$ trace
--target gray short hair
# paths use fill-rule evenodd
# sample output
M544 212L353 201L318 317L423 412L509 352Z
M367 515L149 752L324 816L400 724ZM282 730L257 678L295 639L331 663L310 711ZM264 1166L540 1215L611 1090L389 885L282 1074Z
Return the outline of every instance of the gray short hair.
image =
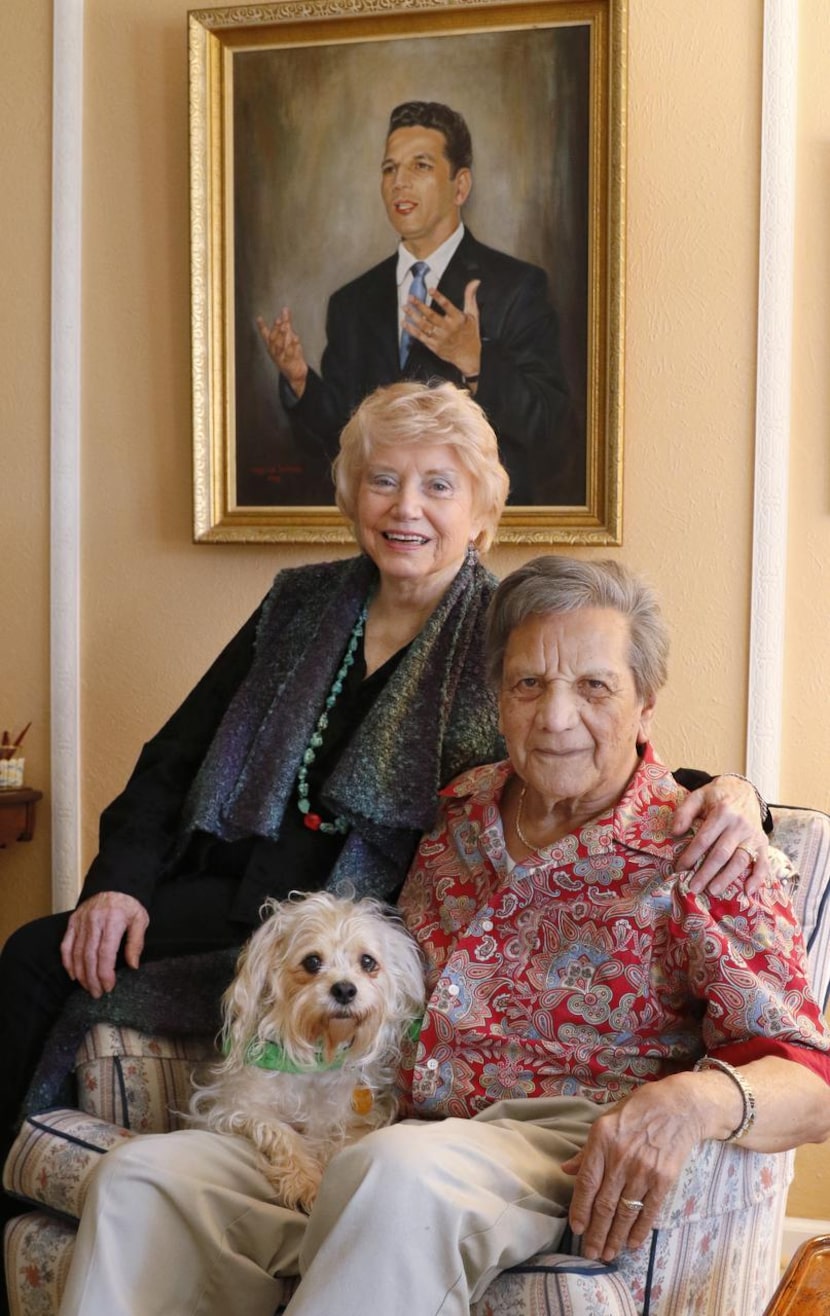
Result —
M459 461L472 477L474 517L483 523L475 544L480 552L487 552L495 536L508 494L509 477L500 460L496 435L480 405L465 391L446 381L429 384L411 380L377 388L359 405L341 433L339 453L333 467L337 505L356 530L359 485L377 445L415 446L422 445L445 445L453 449Z
M550 554L533 559L506 577L500 584L490 604L486 645L487 671L490 682L496 689L500 685L505 651L511 633L531 616L573 612L589 607L615 609L628 619L630 636L629 661L638 697L653 698L666 681L669 644L668 632L654 589L629 568L614 560L585 560Z

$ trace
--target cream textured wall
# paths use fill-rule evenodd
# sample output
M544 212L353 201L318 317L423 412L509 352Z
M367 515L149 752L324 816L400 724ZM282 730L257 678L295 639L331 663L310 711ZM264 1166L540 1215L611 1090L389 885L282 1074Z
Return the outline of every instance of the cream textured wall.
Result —
M741 768L743 756L751 502L761 32L755 0L728 5L684 6L632 6L629 75L628 350L626 381L625 559L649 569L664 596L676 634L672 686L663 703L657 740L673 761ZM84 268L84 847L91 857L97 814L127 772L142 738L159 722L258 599L278 564L325 555L325 550L192 545L189 541L190 489L188 218L185 5L174 0L87 0ZM721 67L718 96L701 113L700 88L707 71ZM529 553L507 548L493 556L497 571L507 570Z
M830 811L830 508L830 86L830 6L823 0L801 0L800 15L795 294L793 394L789 510L789 543L782 791L788 798Z
M793 394L790 487L784 722L782 765L782 797L830 811L830 568L830 87L830 6L823 0L801 0L800 13L795 300ZM797 1154L797 1174L789 1199L789 1214L830 1220L830 1145L802 1148Z
M50 898L49 753L49 369L51 78L51 5L48 0L6 0L0 7L0 121L2 125L0 208L0 359L3 363L0 394L0 728L20 729L32 719L25 746L28 779L48 797L39 807L34 841L0 850L0 944L20 921L48 910Z
M186 5L165 0L88 0L86 9L84 274L83 467L84 539L83 545L84 777L83 844L87 860L95 850L97 815L126 777L143 740L158 727L255 605L279 565L312 554L274 548L194 546L191 542L191 494L189 312L189 195L188 174Z
M761 24L759 3L641 4L629 5L627 344L625 378L624 543L619 556L649 573L660 590L674 634L670 682L658 709L656 741L672 763L739 769L743 766L751 540L760 111Z
M624 546L615 553L648 571L662 592L675 637L671 681L659 711L657 742L671 762L740 769L743 763L751 542L762 20L762 0L630 0ZM278 566L325 556L321 549L191 545L190 470L186 4L180 0L86 0L83 326L83 841L86 861L93 856L97 813L123 782L142 740L156 728L258 600ZM6 510L0 617L5 618L0 675L0 722L36 719L29 741L32 775L47 786L49 129L51 6L47 0L5 0L0 17L5 168L0 213L4 249L3 383L0 470ZM784 794L828 808L827 746L830 732L825 663L830 627L822 589L828 557L828 214L830 111L826 79L829 12L823 0L803 0L796 385ZM35 842L0 854L3 932L49 906L46 811ZM517 548L495 551L491 565L501 574L531 554ZM818 1200L799 1207L803 1214L830 1214L821 1184Z

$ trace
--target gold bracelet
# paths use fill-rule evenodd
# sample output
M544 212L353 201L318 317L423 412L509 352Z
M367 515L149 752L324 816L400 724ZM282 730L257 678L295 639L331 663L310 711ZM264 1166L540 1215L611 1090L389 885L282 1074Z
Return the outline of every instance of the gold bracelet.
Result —
M756 1103L754 1094L748 1081L742 1073L730 1064L713 1056L708 1055L700 1058L693 1067L695 1072L714 1069L721 1071L731 1078L740 1090L743 1102L743 1111L741 1121L732 1133L722 1141L729 1143L737 1141L745 1135L753 1125L756 1114Z

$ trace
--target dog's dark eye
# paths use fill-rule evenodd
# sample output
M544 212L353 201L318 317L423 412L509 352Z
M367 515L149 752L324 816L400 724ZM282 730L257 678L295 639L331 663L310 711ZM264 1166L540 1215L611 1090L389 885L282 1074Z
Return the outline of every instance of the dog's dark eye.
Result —
M378 967L378 963L370 954L363 954L360 959L360 967L367 973L373 973Z
M321 970L323 963L322 958L316 954L310 954L304 958L301 965L304 970L311 975L315 975Z

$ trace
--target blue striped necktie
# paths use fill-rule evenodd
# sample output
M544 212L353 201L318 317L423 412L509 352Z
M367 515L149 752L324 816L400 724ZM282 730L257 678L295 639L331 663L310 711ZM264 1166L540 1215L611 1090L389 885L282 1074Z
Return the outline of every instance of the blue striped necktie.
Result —
M417 261L410 267L413 277L410 289L410 296L413 296L426 303L427 292L426 276L429 271L428 263L421 261ZM400 342L400 366L404 367L409 356L412 340L410 333L406 329L402 330Z

